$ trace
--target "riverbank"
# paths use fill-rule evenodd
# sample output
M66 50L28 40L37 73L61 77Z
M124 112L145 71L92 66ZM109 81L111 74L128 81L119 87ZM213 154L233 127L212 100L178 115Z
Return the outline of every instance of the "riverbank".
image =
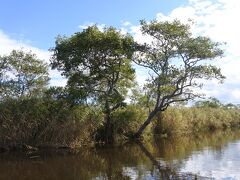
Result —
M64 101L57 101L50 99L27 99L17 100L11 99L0 103L0 143L1 151L15 149L60 148L78 148L84 146L94 146L95 143L105 144L101 139L104 135L104 115L99 108L91 106L82 106L80 105L72 107ZM240 110L238 109L199 107L170 107L164 113L156 115L154 122L144 131L143 139L150 137L155 134L160 134L164 137L175 136L186 134L196 134L202 132L207 132L217 130L222 130L234 128L239 128L240 122ZM136 105L129 105L113 112L111 116L111 125L114 138L114 143L123 143L128 141L128 137L135 132L145 120L148 114L148 110Z

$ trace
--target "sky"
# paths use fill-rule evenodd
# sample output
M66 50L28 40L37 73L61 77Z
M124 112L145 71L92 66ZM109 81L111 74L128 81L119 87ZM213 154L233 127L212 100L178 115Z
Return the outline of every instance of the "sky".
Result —
M50 54L49 49L54 47L55 38L59 35L65 35L69 36L76 32L80 31L89 25L96 23L99 27L108 26L113 26L125 32L131 33L136 41L141 42L147 41L141 34L139 24L139 20L144 19L148 21L155 19L160 21L178 19L185 23L190 17L195 23L192 29L194 35L209 36L213 41L226 42L225 48L225 56L221 59L217 59L215 64L222 69L223 74L227 77L223 85L215 81L206 82L204 87L200 92L206 94L206 97L215 97L226 103L233 102L231 103L240 104L240 52L239 48L240 34L240 21L237 20L240 15L240 0L148 0L117 0L113 1L107 0L91 0L87 1L67 0L43 0L39 1L23 0L22 1L16 0L0 0L0 55L7 55L13 49L18 49L22 48L27 51L32 50L41 59L49 63ZM59 72L50 70L51 85L62 86L66 83L66 80L62 79ZM137 81L142 85L147 75L139 68L137 71Z

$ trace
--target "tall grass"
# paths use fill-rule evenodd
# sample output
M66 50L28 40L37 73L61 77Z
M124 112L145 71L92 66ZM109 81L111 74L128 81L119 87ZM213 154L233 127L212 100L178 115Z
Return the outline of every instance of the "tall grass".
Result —
M141 108L137 106L130 105L126 107L119 109L113 113L112 117L112 121L113 125L115 139L121 140L119 139L125 139L133 135L144 122L145 121L147 117L147 113ZM145 136L151 133L151 126L150 126L146 128L145 132Z
M49 98L33 98L31 99L8 99L0 103L0 147L20 147L24 145L28 145L42 147L78 147L87 144L93 143L101 139L104 127L104 116L100 109L95 107L79 105L73 106L63 100L56 100ZM155 117L155 121L144 131L144 137L148 137L154 133L170 135L185 134L191 134L206 131L211 131L217 129L224 129L240 126L240 110L238 109L196 107L188 108L175 108L171 107ZM126 139L138 130L141 125L146 119L148 114L148 110L136 105L129 105L112 112L111 119L115 142L120 142Z
M80 106L71 108L68 104L63 101L36 99L18 99L20 100L11 99L7 100L7 101L0 103L0 146L5 147L20 147L25 144L35 146L73 147L80 146L87 143L90 143L93 139L94 134L101 124L102 118L102 114L95 109L94 112L91 108Z
M239 127L240 125L240 110L238 109L213 108L199 108L194 107L190 108L170 108L163 113L161 115L161 119L162 123L161 130L162 133L171 134L182 134L195 133L203 131L210 131L218 129L224 129L228 128Z

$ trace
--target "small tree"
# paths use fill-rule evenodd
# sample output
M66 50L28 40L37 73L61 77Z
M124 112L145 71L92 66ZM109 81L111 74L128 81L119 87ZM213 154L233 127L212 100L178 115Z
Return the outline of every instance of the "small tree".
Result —
M0 99L4 97L5 97L6 91L7 93L6 89L7 85L6 81L8 77L7 76L7 72L9 69L9 65L7 61L6 57L1 57L0 55Z
M200 107L215 108L220 108L224 106L217 98L211 97L207 100L203 101L197 101L195 104L196 107Z
M76 102L84 103L88 102L96 104L100 106L105 114L105 135L106 133L105 141L109 142L113 141L113 137L111 123L110 121L112 112L124 104L124 98L127 93L129 87L131 87L134 76L134 71L131 66L131 59L134 48L134 43L132 37L129 35L123 35L118 31L112 27L103 29L105 31L101 31L95 26L91 26L81 32L76 33L69 38L65 37L58 37L56 41L56 47L52 49L54 53L52 60L52 67L61 70L63 75L69 79L67 84L70 90L70 93L75 96Z
M26 53L22 50L16 51L18 50L13 50L9 56L0 57L0 78L1 94L2 98L7 96L14 97L30 97L37 96L42 93L42 92L46 87L48 83L49 79L48 74L48 65L41 60L37 59L36 55L30 52Z
M214 66L205 64L204 63L217 57L221 57L223 55L223 51L219 47L219 43L212 42L209 38L200 36L198 37L193 37L190 31L190 25L186 25L175 19L173 22L165 21L167 22L161 22L153 21L149 23L141 20L141 29L143 34L148 35L153 39L151 44L143 46L139 46L139 50L135 55L134 60L137 64L145 67L151 70L151 76L148 81L147 85L149 94L155 105L154 106L147 119L135 134L134 137L139 137L152 120L157 113L165 110L172 104L178 102L187 101L199 95L193 91L193 88L198 88L203 85L197 80L202 79L208 79L215 78L221 81L225 78L221 73L220 69Z

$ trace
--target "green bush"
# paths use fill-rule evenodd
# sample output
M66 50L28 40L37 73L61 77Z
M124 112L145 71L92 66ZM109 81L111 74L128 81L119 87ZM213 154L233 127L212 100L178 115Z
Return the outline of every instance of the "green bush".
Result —
M137 106L131 105L128 106L124 108L121 108L115 111L112 116L113 132L116 140L128 137L134 134L143 123L146 119L148 114L147 113L143 108ZM145 131L145 135L149 133L151 127L148 127Z
M240 110L238 109L213 108L199 108L193 107L191 108L170 108L163 112L162 115L161 119L162 127L162 133L173 134L183 134L194 133L202 131L209 131L219 129L224 129L228 128L239 127L240 123Z
M83 145L92 141L94 134L102 122L103 117L101 113L91 109L91 108L82 106L70 107L69 104L63 101L58 101L50 99L9 99L0 103L0 146L20 147L22 145L26 144L34 146L52 146L57 147L61 146L74 147Z

